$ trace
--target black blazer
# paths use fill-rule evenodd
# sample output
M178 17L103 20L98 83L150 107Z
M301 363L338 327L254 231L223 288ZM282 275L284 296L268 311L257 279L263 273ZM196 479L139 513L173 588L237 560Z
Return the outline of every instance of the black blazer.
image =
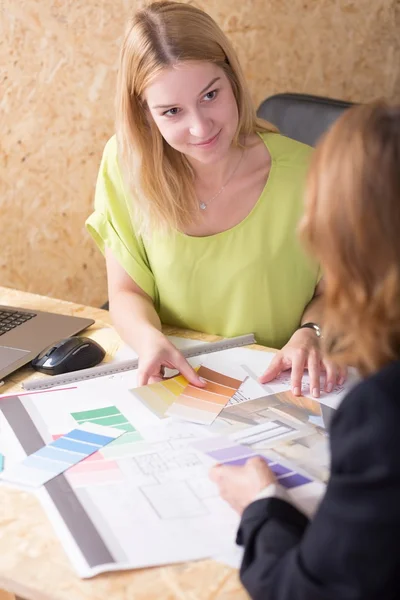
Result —
M254 600L400 600L400 361L395 361L359 384L347 395L332 420L330 435L331 453L331 475L324 498L312 522L290 504L277 498L261 499L250 504L243 513L237 540L245 549L240 575L242 583Z

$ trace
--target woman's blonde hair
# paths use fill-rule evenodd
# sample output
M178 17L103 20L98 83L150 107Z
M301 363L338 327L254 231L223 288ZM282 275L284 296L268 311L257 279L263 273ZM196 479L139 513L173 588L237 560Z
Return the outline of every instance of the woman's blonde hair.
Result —
M325 307L324 322L326 350L337 363L356 365L364 374L373 372L391 360L400 357L400 108L381 102L353 107L342 115L318 146L313 158L308 178L305 213L300 232L309 249L320 262L325 274Z
M129 24L122 46L117 87L116 112L116 129L119 159L128 189L134 196L134 209L142 232L155 228L172 228L183 230L198 216L198 205L194 190L194 173L186 157L169 146L163 139L157 127L148 114L143 96L145 90L155 76L163 69L179 62L192 61L212 62L221 67L229 80L237 103L239 119L233 143L239 145L239 137L256 132L277 131L273 126L257 117L235 51L225 35L211 17L201 10L191 5L177 2L162 1L153 3L135 13Z

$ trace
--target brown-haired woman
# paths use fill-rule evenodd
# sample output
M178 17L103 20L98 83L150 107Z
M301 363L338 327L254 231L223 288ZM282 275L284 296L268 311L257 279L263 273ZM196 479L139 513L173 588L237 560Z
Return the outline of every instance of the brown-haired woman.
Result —
M381 102L353 108L345 113L327 134L315 153L309 174L305 214L301 229L302 237L309 249L320 261L325 275L325 310L324 315L326 352L339 364L355 364L365 378L344 399L331 424L331 475L324 498L312 522L286 500L272 473L261 459L254 459L242 467L216 466L210 476L218 484L221 494L242 516L238 539L245 549L240 578L253 599L272 600L372 599L387 600L400 598L400 201L400 109Z

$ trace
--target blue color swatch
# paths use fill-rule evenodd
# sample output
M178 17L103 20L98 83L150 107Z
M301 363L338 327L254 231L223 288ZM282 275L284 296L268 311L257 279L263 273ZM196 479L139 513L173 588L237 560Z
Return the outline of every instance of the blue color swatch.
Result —
M37 487L43 485L72 466L78 463L113 441L126 433L122 430L90 423L85 423L42 448L2 473L2 478L8 481L28 486Z

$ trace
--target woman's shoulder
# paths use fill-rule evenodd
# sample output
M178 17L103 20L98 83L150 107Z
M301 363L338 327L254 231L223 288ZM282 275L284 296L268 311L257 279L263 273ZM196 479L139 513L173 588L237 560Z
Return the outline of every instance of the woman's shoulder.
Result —
M400 420L400 360L395 360L378 371L362 380L346 396L338 410L332 423L332 431L344 429L352 430L354 426L370 429L372 437L379 431L386 431L389 436L392 428L396 429Z
M365 384L372 384L391 392L394 391L399 390L400 386L400 358L399 360L395 360L389 363L378 371L364 380Z
M109 138L104 147L102 157L102 167L113 168L118 168L118 159L117 142L116 135L114 135L110 138Z
M353 398L363 397L367 394L368 396L376 394L383 396L392 404L394 409L400 411L400 360L394 360L373 374L365 378L356 386L352 390L349 395Z
M379 477L381 481L393 476L400 477L400 438L398 434L398 424L400 420L400 400L399 396L400 376L400 361L396 361L375 374L365 379L351 390L343 401L332 421L330 431L331 445L332 473L336 475L340 473L364 473L372 477Z
M290 138L279 133L267 132L259 134L268 150L273 160L278 163L294 167L308 167L313 150L311 146Z

